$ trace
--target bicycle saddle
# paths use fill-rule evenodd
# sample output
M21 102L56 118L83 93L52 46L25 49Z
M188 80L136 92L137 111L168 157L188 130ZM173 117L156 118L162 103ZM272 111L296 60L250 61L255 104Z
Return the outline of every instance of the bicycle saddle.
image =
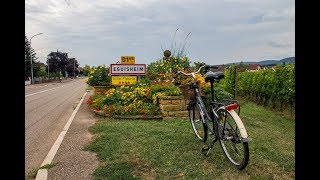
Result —
M208 71L205 76L205 81L207 82L211 80L217 79L218 80L224 78L224 76L223 72L219 71L216 72Z

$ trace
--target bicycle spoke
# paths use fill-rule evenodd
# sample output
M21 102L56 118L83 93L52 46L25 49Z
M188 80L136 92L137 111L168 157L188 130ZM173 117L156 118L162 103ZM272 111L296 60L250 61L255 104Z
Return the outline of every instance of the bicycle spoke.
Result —
M191 123L192 129L196 137L201 141L205 142L207 138L207 132L206 128L207 128L202 122L201 115L199 113L198 107L196 106L191 106L190 104L189 113L189 118Z
M242 169L247 165L248 161L248 144L241 141L241 136L237 124L233 118L230 113L223 109L219 110L223 112L218 113L224 117L220 117L220 124L223 129L222 132L222 136L220 140L220 144L222 148L225 155L230 162L238 167L238 169Z

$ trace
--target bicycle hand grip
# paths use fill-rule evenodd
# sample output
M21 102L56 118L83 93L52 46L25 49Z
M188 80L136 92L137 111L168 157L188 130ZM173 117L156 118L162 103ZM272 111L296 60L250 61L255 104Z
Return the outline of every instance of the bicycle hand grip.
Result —
M182 73L180 71L176 73L173 77L174 79L180 74Z

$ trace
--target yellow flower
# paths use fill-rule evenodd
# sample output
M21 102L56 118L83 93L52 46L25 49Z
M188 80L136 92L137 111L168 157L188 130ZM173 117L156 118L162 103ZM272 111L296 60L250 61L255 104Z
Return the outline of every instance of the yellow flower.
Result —
M205 83L205 80L203 76L200 74L195 74L197 79L200 83L202 85L206 84Z
M182 59L183 62L186 62L187 60L186 56L185 58L184 56Z

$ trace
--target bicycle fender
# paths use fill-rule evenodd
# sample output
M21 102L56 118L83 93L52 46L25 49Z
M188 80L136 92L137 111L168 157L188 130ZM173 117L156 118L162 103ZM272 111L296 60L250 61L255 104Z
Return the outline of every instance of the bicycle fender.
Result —
M243 139L244 138L248 138L248 135L244 125L237 113L233 110L230 110L229 112L236 122L237 126L238 125L240 133Z
M244 125L242 121L238 115L234 110L229 110L231 111L228 111L235 121L237 125L239 128L240 133L242 138L247 139L248 137L248 135ZM219 107L224 109L226 108L223 107Z

